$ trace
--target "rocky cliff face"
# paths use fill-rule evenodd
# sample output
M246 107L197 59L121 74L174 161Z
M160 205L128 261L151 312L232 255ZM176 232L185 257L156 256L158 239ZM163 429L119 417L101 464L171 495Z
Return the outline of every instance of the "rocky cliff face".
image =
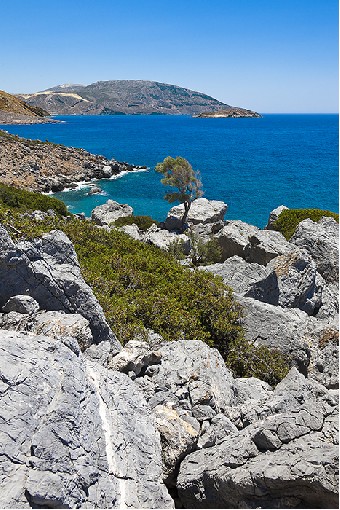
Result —
M11 135L0 130L0 183L15 186L33 191L47 192L52 191L56 192L73 185L78 182L101 178L108 178L123 171L130 171L140 167L134 167L126 163L120 163L113 159L109 160L102 156L92 154L82 149L77 149L38 140L30 140Z
M206 110L213 111L223 108L229 108L229 106L205 94L173 85L151 81L135 80L114 80L97 82L84 87L77 85L54 87L46 91L29 94L22 94L20 97L32 105L46 109L53 114L190 114L196 114Z

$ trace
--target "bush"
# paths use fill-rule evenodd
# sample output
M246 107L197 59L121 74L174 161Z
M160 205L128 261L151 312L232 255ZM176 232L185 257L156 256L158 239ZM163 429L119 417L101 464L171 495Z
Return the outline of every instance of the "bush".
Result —
M54 210L58 215L63 216L69 215L66 205L61 201L55 198L45 195L39 193L35 193L20 189L0 184L0 205L4 208L9 208L25 212L28 210L38 210L46 212L50 209Z
M339 223L339 214L325 210L315 209L288 209L282 211L273 226L274 229L282 233L288 241L292 237L299 223L304 220L308 218L316 222L320 220L324 216L333 217Z
M118 218L115 222L114 225L117 227L123 227L121 226L136 224L140 230L144 231L149 230L147 229L151 227L152 224L160 225L157 221L153 219L149 216L138 215L136 216L132 215L134 216L122 217Z

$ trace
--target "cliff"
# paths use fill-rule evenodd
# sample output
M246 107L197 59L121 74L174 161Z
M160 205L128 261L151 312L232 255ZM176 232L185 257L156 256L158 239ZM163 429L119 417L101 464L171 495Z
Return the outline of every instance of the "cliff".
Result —
M163 114L197 114L206 110L215 111L229 106L203 93L191 90L174 85L151 81L137 80L113 80L111 81L101 81L86 86L78 85L72 85L58 86L44 91L31 94L23 94L19 96L31 105L46 109L53 114Z

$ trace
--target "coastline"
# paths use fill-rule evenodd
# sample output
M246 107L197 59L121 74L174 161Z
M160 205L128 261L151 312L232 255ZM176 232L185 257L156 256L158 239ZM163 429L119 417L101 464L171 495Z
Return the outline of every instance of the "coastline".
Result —
M114 179L132 171L148 170L146 166L134 165L124 162L120 162L113 159L108 159L101 155L93 154L83 149L75 148L40 140L34 140L12 135L0 129L0 160L2 164L0 179L1 183L32 191L47 193L52 193L74 188L80 183L89 183L93 180L108 179Z

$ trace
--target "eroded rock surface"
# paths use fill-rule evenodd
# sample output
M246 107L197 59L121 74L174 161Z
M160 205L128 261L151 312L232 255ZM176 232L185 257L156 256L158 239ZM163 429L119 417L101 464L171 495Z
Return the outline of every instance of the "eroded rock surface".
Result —
M133 208L127 204L121 204L117 202L112 200L108 200L105 204L98 206L92 210L91 217L92 221L99 225L108 225L113 222L115 222L118 218L123 217L131 216L133 213Z
M159 436L155 428L154 420L141 393L126 375L106 369L100 365L83 357L76 342L69 337L66 340L2 330L0 334L1 414L0 426L1 448L0 463L1 481L0 508L27 508L31 507L56 508L172 508L172 502L162 481L161 456Z
M0 306L4 306L11 297L19 295L28 295L35 299L41 309L51 311L63 311L67 313L78 313L88 320L93 335L94 343L109 339L116 351L120 350L120 345L106 322L103 311L90 288L85 282L81 274L79 265L73 245L66 235L60 231L53 231L31 242L25 241L15 244L11 239L6 230L0 224Z
M223 201L210 200L203 198L198 198L192 202L187 219L187 223L190 225L213 223L223 220L228 206ZM181 204L170 209L164 225L167 230L176 230L181 229L182 225L181 219L182 219L184 212L184 205Z

